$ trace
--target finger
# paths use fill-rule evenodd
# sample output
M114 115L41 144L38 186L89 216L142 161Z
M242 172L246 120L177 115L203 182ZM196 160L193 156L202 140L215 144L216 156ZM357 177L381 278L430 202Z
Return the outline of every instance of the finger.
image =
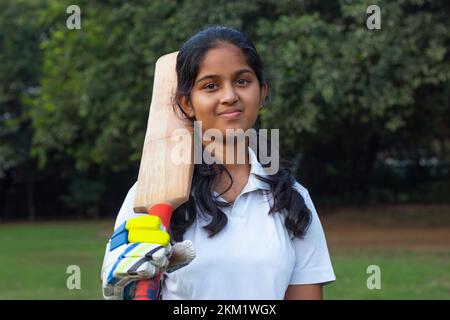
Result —
M161 221L160 217L153 215L144 215L146 216L142 216L134 218L128 219L126 223L126 229L130 231L130 230L137 229L148 229L146 230L153 229L158 230L160 229Z
M161 247L158 247L146 254L146 257L155 265L161 268L167 267L168 261L166 250L166 247L159 246Z
M156 266L145 257L141 257L140 259L134 259L132 262L131 266L128 267L125 275L121 275L131 277L134 279L144 279L153 277L158 271L158 267Z
M156 245L152 244L142 243L135 243L129 245L123 254L119 259L117 264L113 267L113 273L119 276L125 276L129 274L128 272L133 266L135 271L142 263L148 260L146 255L160 250L161 246Z
M129 231L128 237L128 241L132 243L140 242L145 243L150 243L159 244L165 246L169 243L170 239L170 235L166 232L162 230L135 229Z
M141 257L132 257L130 258L125 258L121 259L119 263L117 264L115 269L113 270L113 274L115 278L119 278L124 277L129 275L129 271L131 267L137 264L139 265L146 261ZM144 260L142 262L138 263L140 260Z
M173 253L169 260L170 262L167 269L167 272L172 272L187 265L195 258L196 254L193 244L189 239L180 243L176 243L173 247Z
M153 278L158 271L157 267L148 261L146 261L140 265L136 270L130 270L134 276L135 275L141 279Z

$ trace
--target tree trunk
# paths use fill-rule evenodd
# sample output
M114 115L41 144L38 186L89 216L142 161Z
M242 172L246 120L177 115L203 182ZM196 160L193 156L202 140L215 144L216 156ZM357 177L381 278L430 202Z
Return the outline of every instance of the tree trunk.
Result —
M10 188L12 184L13 179L12 178L12 170L10 169L6 171L6 173L4 179L1 179L0 182L0 221L4 218L5 218L6 213L5 212L7 195Z
M35 221L36 217L35 212L34 191L34 183L31 171L30 174L30 175L27 180L27 185L28 205L28 215L29 221Z

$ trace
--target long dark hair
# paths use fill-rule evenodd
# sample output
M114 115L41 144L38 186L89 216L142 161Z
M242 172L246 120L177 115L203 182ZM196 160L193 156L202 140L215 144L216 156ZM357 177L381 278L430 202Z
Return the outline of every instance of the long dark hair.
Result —
M201 30L193 36L180 48L177 58L176 69L178 80L178 85L176 95L176 102L183 96L190 103L190 95L202 60L209 49L217 47L222 43L232 44L241 49L249 65L255 73L259 82L260 88L264 82L263 65L254 45L244 34L233 28L221 26L212 26ZM226 214L220 209L232 205L222 201L213 195L213 188L219 176L224 172L228 175L231 181L230 185L221 195L229 190L233 183L232 177L224 165L220 164L209 165L205 163L195 164L192 183L191 194L189 200L174 211L170 225L170 233L174 241L182 241L184 233L197 220L197 214L207 215L204 217L209 219L209 223L203 227L211 237L221 231L226 225L228 220ZM264 177L256 174L257 178L270 185L270 190L261 190L270 192L273 197L273 203L268 214L285 212L285 225L291 237L303 238L311 222L312 215L300 193L294 188L295 180L291 173L289 161L280 160L280 169L276 174ZM178 102L179 109L186 115Z

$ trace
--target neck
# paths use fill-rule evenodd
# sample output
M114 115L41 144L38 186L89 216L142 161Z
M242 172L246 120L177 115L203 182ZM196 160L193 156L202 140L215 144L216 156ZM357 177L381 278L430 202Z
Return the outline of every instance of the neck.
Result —
M244 174L246 171L248 176L250 169L250 165L248 149L248 143L247 139L238 139L233 143L221 143L220 145L214 141L208 143L204 146L214 158L218 163L222 163L225 167L231 174L235 173L240 174Z
M215 159L219 160L225 167L231 176L231 181L229 176L224 172L219 176L214 188L220 195L228 189L231 182L234 182L230 190L223 195L228 202L233 202L234 200L246 184L250 175L251 167L249 161L248 145L245 139L234 144L224 144L220 147L214 146L216 150L210 149L214 155Z

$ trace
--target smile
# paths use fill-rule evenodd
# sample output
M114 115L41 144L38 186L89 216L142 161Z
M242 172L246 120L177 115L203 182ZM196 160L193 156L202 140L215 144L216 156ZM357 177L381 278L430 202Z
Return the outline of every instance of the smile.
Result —
M228 119L235 118L239 117L242 113L242 111L234 111L236 112L223 113L219 114L219 116L224 117Z

